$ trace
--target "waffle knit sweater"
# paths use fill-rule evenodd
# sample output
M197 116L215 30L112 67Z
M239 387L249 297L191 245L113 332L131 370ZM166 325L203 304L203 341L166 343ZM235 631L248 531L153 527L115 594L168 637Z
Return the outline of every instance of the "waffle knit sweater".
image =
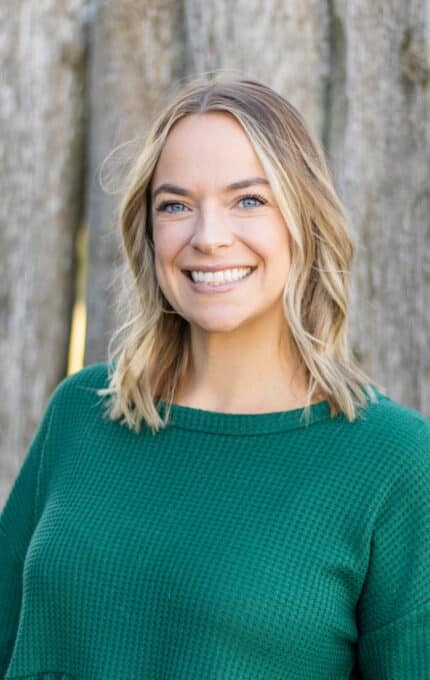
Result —
M153 435L146 425L138 435L119 422L103 418L103 399L95 391L107 384L107 363L91 365L63 380L52 394L0 517L0 677L9 679L56 680L430 680L430 423L423 415L378 393L378 402L369 404L352 424L342 413L332 419L327 400L311 405L311 421L307 426L300 417L304 409L256 414L230 414L173 405L170 427Z

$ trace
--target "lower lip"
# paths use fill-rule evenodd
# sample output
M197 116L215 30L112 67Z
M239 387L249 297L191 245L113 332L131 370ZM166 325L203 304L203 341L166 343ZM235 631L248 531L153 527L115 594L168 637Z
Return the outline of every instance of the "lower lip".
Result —
M227 282L222 284L214 285L202 282L196 282L191 279L187 274L184 274L191 286L194 291L197 292L213 294L227 292L236 288L246 281L251 277L255 270L254 268L251 272L241 279L234 281Z

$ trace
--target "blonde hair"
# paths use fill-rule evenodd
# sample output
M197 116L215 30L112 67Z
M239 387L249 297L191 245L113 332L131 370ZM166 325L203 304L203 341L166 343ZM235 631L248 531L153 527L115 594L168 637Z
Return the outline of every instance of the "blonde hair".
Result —
M119 419L139 433L142 419L154 433L168 424L170 408L179 385L186 373L190 358L189 324L170 306L158 285L155 273L151 217L150 184L155 167L168 134L175 122L186 115L220 111L232 114L245 130L264 169L274 195L289 231L292 243L291 263L283 296L284 311L294 343L306 368L308 388L304 417L308 420L310 403L315 394L324 394L329 403L331 417L341 412L352 422L358 415L357 409L378 398L374 388L385 390L369 379L353 360L348 338L349 269L356 249L347 230L345 213L335 190L322 148L307 127L300 113L283 97L261 82L238 77L216 75L213 79L197 78L183 87L155 120L127 178L127 187L119 207L119 218L123 247L132 275L132 303L129 319L113 335L109 344L109 383L107 388L98 390L98 395L109 396L106 415L113 420ZM164 419L157 408L156 399L166 401L167 409ZM114 352L111 345L125 330L125 335Z

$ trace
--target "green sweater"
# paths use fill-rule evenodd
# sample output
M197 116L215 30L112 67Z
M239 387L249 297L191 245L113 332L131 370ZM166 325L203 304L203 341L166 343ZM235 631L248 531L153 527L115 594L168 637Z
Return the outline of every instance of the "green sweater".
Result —
M378 393L378 403L368 404L360 419L350 424L343 414L331 419L327 400L311 406L312 422L306 426L300 418L303 409L259 414L230 414L173 405L171 426L153 435L147 426L138 434L103 417L103 401L95 389L107 385L107 364L94 364L63 380L53 392L0 517L0 677L33 680L338 680L428 680L430 676L430 423L423 415Z

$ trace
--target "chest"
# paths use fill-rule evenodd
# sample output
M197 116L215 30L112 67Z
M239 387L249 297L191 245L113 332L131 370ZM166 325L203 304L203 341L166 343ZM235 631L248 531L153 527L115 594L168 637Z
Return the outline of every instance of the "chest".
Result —
M354 609L363 576L363 536L359 509L340 483L337 467L316 475L316 454L305 457L282 447L282 442L270 452L240 448L233 454L223 449L190 448L173 440L171 445L161 450L153 446L132 448L121 455L79 448L53 476L48 499L28 553L25 568L25 583L33 588L35 581L51 602L54 597L59 610L67 608L72 594L89 614L103 602L113 625L141 631L164 628L164 636L177 625L200 635L203 627L228 645L233 640L257 653L286 659L296 650L328 650L343 640L345 659L356 636Z

